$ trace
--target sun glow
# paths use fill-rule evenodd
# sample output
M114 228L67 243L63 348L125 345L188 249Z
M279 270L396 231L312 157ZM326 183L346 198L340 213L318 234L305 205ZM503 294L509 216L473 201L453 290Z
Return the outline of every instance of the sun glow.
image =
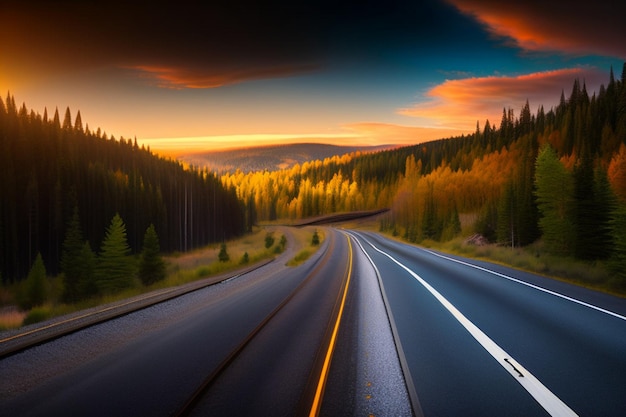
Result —
M321 133L319 134L261 134L227 135L168 138L138 139L139 144L147 146L158 153L175 156L187 153L222 150L250 147L309 142L343 144L359 138L362 136L356 133Z

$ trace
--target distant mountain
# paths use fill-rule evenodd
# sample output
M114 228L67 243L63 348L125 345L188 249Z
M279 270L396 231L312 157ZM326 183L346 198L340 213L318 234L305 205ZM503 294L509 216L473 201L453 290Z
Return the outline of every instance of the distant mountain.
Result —
M295 165L314 160L320 160L337 155L342 155L358 151L366 153L396 148L396 145L365 146L339 146L327 144L307 143L296 144L267 146L246 148L222 151L192 153L180 155L178 159L198 167L206 167L218 172L235 172L238 168L243 172L261 171L265 170L272 171L289 168Z

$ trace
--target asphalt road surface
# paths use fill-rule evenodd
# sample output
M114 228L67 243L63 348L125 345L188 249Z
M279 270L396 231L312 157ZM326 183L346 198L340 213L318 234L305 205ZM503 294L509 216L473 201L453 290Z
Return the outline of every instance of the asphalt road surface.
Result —
M371 266L351 244L347 236L329 228L322 246L312 258L297 268L285 267L285 257L245 275L91 327L28 349L0 360L0 415L23 416L114 416L222 415L289 416L322 413L328 415L356 414L363 410L378 414L411 415L403 378L377 280ZM189 408L184 407L201 385L205 386ZM358 311L365 302L376 307L363 314ZM360 386L356 389L352 377L359 378Z
M284 257L242 276L67 335L0 359L0 415L23 416L87 415L92 416L244 415L403 416L626 416L626 304L625 300L500 266L448 256L392 241L377 234L326 229L326 240L314 256L297 268L286 267Z
M540 416L545 415L626 416L626 302L622 299L503 267L451 257L391 241L375 234L355 235L379 270L409 368L409 377L424 415L451 416Z

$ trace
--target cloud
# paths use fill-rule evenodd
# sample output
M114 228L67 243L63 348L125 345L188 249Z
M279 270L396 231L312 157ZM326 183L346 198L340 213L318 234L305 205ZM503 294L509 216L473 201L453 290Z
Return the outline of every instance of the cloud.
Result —
M140 77L154 81L157 87L175 89L209 89L253 80L288 77L318 70L318 65L290 65L267 67L253 67L237 70L231 70L225 69L212 71L211 68L198 69L178 67L139 65L127 68L137 71Z
M400 114L417 118L423 124L435 127L470 130L475 129L476 122L480 120L481 126L487 118L492 125L500 123L503 108L511 108L517 112L528 100L533 112L542 104L547 111L559 102L561 92L565 91L567 97L575 79L585 80L589 95L608 77L599 71L587 68L571 68L513 76L500 76L478 77L446 81L428 91L425 96L426 101L420 102L409 108L403 108L398 111Z
M447 0L463 12L472 16L484 24L494 35L512 39L517 46L530 51L557 51L573 54L594 54L626 58L626 32L624 28L624 16L626 16L626 3L620 2L597 1L582 7L569 1L557 1L531 0L512 2L504 2L496 0Z

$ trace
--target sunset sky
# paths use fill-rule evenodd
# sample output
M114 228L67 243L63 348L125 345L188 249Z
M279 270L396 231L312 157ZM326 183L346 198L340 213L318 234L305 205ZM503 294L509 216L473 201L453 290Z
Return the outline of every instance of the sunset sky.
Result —
M84 123L118 137L134 138L156 149L191 150L274 143L311 142L358 145L407 144L474 131L477 121L499 125L503 107L514 109L516 116L527 99L534 113L541 103L547 110L556 104L563 89L567 97L576 78L584 81L590 94L608 80L610 67L619 78L626 55L625 3L604 1L589 2L583 7L569 1L407 0L344 2L332 1L209 2L197 6L179 5L166 7L154 2L104 2L99 6L87 1L0 1L0 90L3 100L7 91L37 112L71 109L73 117L79 109Z

